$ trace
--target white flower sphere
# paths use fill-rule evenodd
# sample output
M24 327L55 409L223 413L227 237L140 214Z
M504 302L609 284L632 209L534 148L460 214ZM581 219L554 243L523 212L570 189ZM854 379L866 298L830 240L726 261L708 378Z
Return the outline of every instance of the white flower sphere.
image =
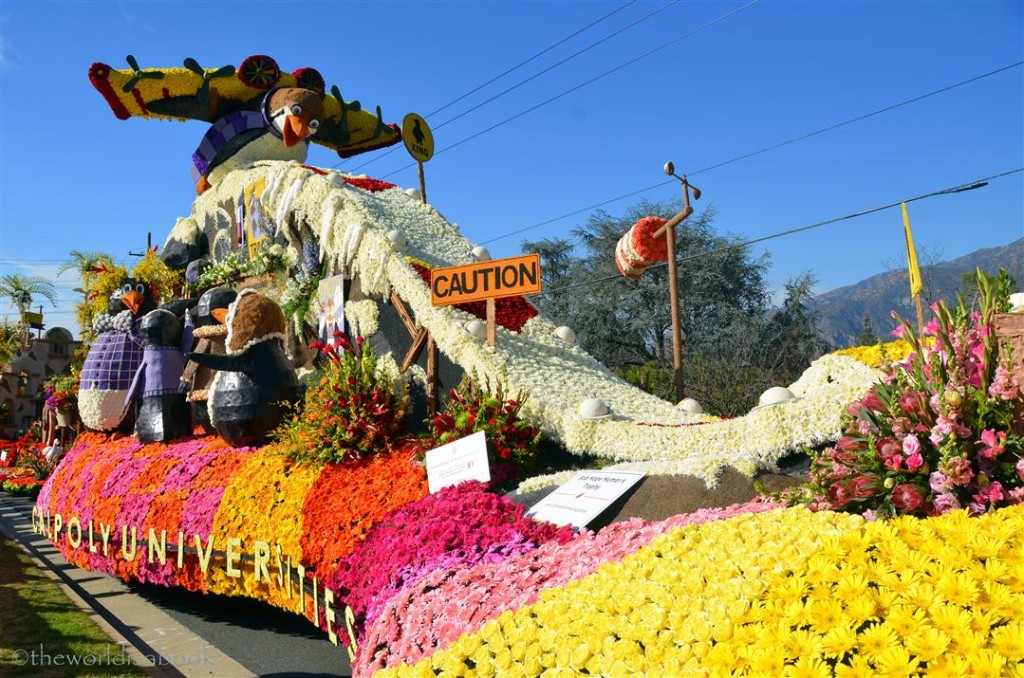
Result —
M405 251L408 245L408 238L404 233L397 229L393 229L387 233L386 237L387 239L395 250L400 252Z
M796 396L787 388L777 386L768 389L759 397L759 405L763 406L768 405L782 404L796 399Z
M678 403L677 407L691 414L703 414L704 412L702 405L696 400L692 398L687 398Z
M606 416L611 413L608 406L604 401L597 398L589 398L581 402L577 409L577 414L585 419L593 419Z
M420 191L414 188L410 188L405 190L406 195L414 199L419 200L421 197Z
M571 345L575 345L577 341L577 336L573 329L567 326L559 326L554 330L554 334L567 344Z
M1009 302L1012 307L1012 311L1016 312L1019 311L1024 310L1024 292L1020 292L1009 295Z
M485 322L478 319L474 319L466 324L465 329L472 336L481 341L486 339L487 335L487 326Z
M474 260L479 262L491 260L491 256L488 249L484 247L480 246L475 246L471 251L471 255Z

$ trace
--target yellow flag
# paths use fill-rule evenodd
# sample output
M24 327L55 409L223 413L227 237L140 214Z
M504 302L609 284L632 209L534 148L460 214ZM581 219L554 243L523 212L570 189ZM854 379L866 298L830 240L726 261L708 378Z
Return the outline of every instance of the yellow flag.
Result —
M902 212L905 234L907 252L910 287L912 297L916 297L920 295L923 287L920 271L918 264L907 210L906 203L902 203Z

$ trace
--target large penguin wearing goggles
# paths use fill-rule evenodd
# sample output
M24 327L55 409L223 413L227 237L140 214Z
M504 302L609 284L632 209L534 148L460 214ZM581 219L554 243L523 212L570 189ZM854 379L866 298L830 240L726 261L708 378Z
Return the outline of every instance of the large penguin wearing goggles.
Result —
M125 399L144 354L139 328L140 319L158 306L149 285L130 277L125 282L110 295L107 312L98 314L93 323L93 342L83 364L78 398L80 419L87 428L98 431L131 430L134 420L133 409L125 406Z

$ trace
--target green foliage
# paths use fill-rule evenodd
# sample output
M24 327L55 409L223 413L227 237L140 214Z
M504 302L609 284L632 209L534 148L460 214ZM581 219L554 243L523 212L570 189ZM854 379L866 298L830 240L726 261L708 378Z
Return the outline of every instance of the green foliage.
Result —
M429 432L439 446L481 431L485 433L489 460L492 471L492 481L499 483L532 470L535 466L537 452L541 442L541 431L523 418L521 410L528 396L522 392L512 396L500 381L493 389L487 380L481 388L473 379L465 377L457 388L451 389L443 405L443 412L426 421Z
M860 336L855 346L871 346L879 343L879 339L873 329L869 316L865 315L863 318L862 331Z
M260 250L256 256L250 259L244 258L242 252L231 252L219 263L206 270L196 279L195 286L196 290L203 290L218 286L230 286L248 278L269 274L283 273L287 269L288 263L285 249L280 244L274 244L264 249Z
M283 444L289 457L301 463L354 462L367 456L389 451L401 431L401 422L409 403L404 385L378 369L375 352L360 336L352 343L344 333L337 333L334 341L326 345L316 342L311 346L320 350L324 358L321 377L318 383L307 390L303 407L274 433L274 438Z
M814 278L806 274L786 283L786 301L778 311L770 311L770 297L765 277L768 265L767 254L756 258L737 236L717 234L712 228L713 212L709 210L685 220L676 230L681 329L685 336L683 355L686 396L697 398L707 410L727 417L746 412L765 388L792 383L814 359L829 349L818 336L818 314L810 308ZM568 239L523 242L522 251L537 252L542 256L545 294L535 301L543 313L555 323L569 325L576 331L581 347L637 385L668 400L675 401L672 373L672 332L667 265L650 266L638 281L619 276L613 259L616 244L638 219L649 214L670 218L681 205L641 202L618 218L599 210Z

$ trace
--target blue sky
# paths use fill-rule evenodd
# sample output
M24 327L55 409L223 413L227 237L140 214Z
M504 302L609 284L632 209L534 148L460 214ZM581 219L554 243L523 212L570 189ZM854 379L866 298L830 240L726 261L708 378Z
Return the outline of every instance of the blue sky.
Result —
M135 54L142 67L174 67L190 56L207 68L239 63L250 54L271 54L286 71L310 65L364 106L382 105L386 121L398 123L407 112L429 113L612 11L621 11L471 96L430 118L439 153L426 165L428 199L475 243L485 241L666 181L661 169L666 160L691 173L1024 60L1024 5L1019 1L926 2L713 2L144 2L4 2L0 3L0 271L49 275L71 249L108 251L119 260L145 247L147 230L161 244L177 218L189 214L194 193L188 160L206 129L201 122L118 121L87 79L88 67L97 60L124 69L126 54ZM757 238L1024 166L1024 67L1018 67L799 142L692 176L716 212L716 228L746 238ZM771 255L770 283L776 288L804 270L816 273L821 291L862 279L898 263L903 256L900 212L896 209L759 245ZM914 203L909 209L920 256L946 259L1024 237L1024 174L1015 174L976 191ZM385 156L380 151L341 162L340 167L414 187L417 173L404 149ZM517 254L522 238L562 237L585 221L588 212L486 244L497 257ZM453 149L442 149L697 29L692 35ZM638 20L638 24L446 126L444 121ZM70 325L76 282L67 273L57 280L63 304L55 310L46 305L47 324ZM677 198L678 186L666 185L603 207L614 215L641 198ZM341 159L313 145L309 161L330 168Z

